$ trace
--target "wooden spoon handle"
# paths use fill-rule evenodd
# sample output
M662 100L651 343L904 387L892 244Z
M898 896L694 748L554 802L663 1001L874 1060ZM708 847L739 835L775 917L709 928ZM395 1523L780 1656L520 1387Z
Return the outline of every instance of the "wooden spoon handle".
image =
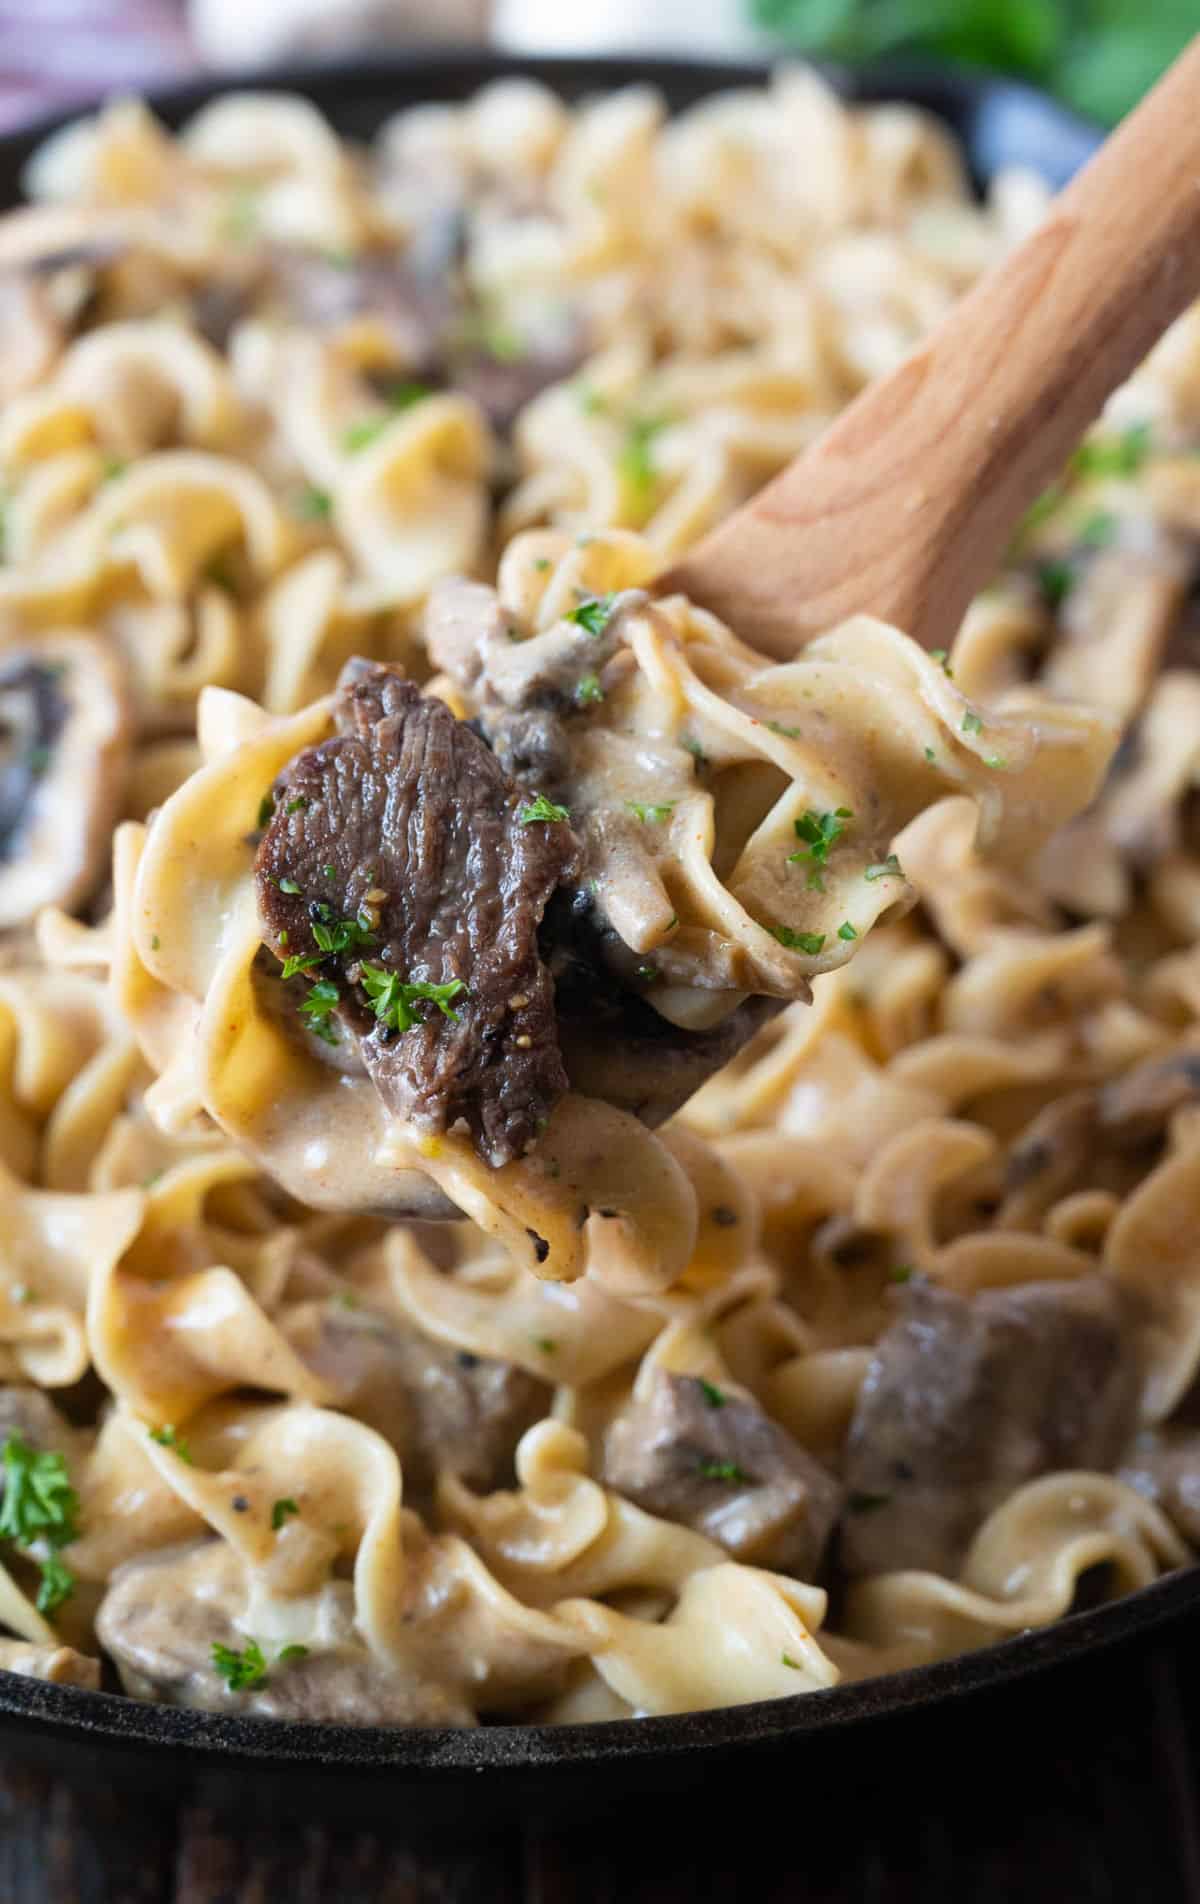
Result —
M1061 466L1112 390L1130 374L1165 329L1200 291L1200 36L1055 202L1045 223L967 296L899 368L866 389L815 445L659 579L659 592L683 591L728 621L742 638L778 658L790 658L809 639L854 611L868 611L906 630L928 647L949 646L972 595L990 580L1024 511Z

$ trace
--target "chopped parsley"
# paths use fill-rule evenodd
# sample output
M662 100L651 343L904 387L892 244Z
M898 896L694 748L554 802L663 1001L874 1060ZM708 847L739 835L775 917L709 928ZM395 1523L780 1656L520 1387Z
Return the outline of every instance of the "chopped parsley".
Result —
M544 1354L554 1354L557 1350L558 1344L555 1339L544 1336L534 1336L532 1340L534 1345Z
M310 803L306 796L296 796L285 805L284 812L287 817L299 811L307 810Z
M628 424L625 439L618 455L618 472L640 501L645 501L659 476L654 453L655 439L665 426L667 419L660 417L633 418Z
M0 1536L28 1545L42 1538L53 1548L61 1548L77 1538L78 1495L70 1483L63 1454L53 1451L39 1451L17 1434L6 1438L2 1450L4 1491L0 1506Z
M709 1407L715 1409L721 1408L726 1404L727 1398L724 1392L717 1386L701 1376L698 1380L704 1400Z
M769 730L780 736L788 738L798 738L802 731L799 727L786 725L772 720L765 723Z
M213 1665L224 1680L229 1691L238 1692L251 1689L265 1681L268 1665L259 1642L249 1638L244 1649L238 1650L227 1647L218 1642L213 1643L211 1651Z
M607 399L592 386L581 380L576 386L576 393L579 406L585 414L595 415L608 413L609 405Z
M336 984L328 980L318 980L309 990L300 1004L299 1009L307 1024L307 1028L325 1043L335 1044L339 1041L337 1033L328 1020L340 1001L340 994Z
M940 648L929 651L931 660L939 663L945 675L949 678L953 678L953 670L949 660L947 650Z
M538 792L531 801L519 809L518 818L521 824L526 825L536 822L560 822L570 820L569 808L553 802Z
M653 983L659 976L658 968L650 964L641 964L636 969L635 975L642 983Z
M706 1458L699 1460L698 1469L703 1478L727 1482L746 1483L750 1477L735 1461Z
M825 942L825 935L795 931L787 926L777 926L770 928L772 935L787 949L799 951L809 956L817 956L821 951Z
M889 1273L889 1281L895 1284L907 1284L912 1278L915 1272L910 1264L900 1264L892 1267Z
M1071 474L1082 477L1105 476L1129 476L1137 473L1149 457L1152 449L1150 424L1143 421L1128 428L1116 436L1088 440L1079 445L1070 459L1069 467Z
M193 1464L193 1456L188 1442L172 1424L165 1424L158 1427L148 1429L149 1438L157 1444L169 1449L182 1461L188 1464Z
M837 934L838 938L846 942L852 942L858 938L858 931L848 919L839 926Z
M309 485L296 492L292 502L293 513L302 521L316 522L328 519L332 515L333 503L331 495L326 491L313 485Z
M106 483L114 480L121 476L129 467L127 459L114 455L106 455L103 461L101 480Z
M289 895L300 895L302 890L299 884L289 876L284 875L277 881L278 889L282 892Z
M935 764L936 760L936 756L934 750L930 747L926 746L923 751L925 760L931 764Z
M296 1501L290 1497L283 1497L274 1501L271 1512L271 1522L272 1530L276 1532L280 1531L289 1517L298 1516L300 1511Z
M847 1505L849 1511L856 1513L870 1512L890 1503L892 1497L888 1494L857 1492L849 1495Z
M984 764L989 768L996 770L1005 770L1008 765L1007 757L999 754L985 755Z
M276 1664L284 1664L307 1657L310 1648L300 1643L291 1643L282 1648L277 1657Z
M781 1662L784 1666L794 1670L802 1670L800 1662L797 1661L785 1652L781 1654Z
M1037 578L1044 600L1053 611L1059 608L1073 588L1076 579L1074 570L1068 562L1060 560L1049 560L1038 564Z
M577 684L575 694L576 703L583 706L602 702L605 697L598 676L593 672L582 677Z
M428 385L413 380L394 385L385 396L389 411L386 415L361 419L344 428L341 438L342 447L352 455L376 442L396 416L432 393Z
M75 1591L76 1580L73 1573L56 1554L39 1561L41 1578L35 1602L38 1611L45 1615L55 1612Z
M703 770L709 765L709 759L700 742L692 736L684 735L679 738L679 745L692 756L696 764L697 770Z
M551 560L546 557L536 558L533 564L535 571L542 573L548 572L552 566Z
M442 1015L457 1022L462 1014L453 1010L450 1001L466 991L465 983L458 978L442 985L425 981L406 982L397 974L375 965L363 965L362 983L378 1021L394 1031L403 1032L424 1021L423 1015L412 1009L418 1000L426 1000L434 1004Z
M974 735L981 733L983 725L981 718L975 713L969 711L964 714L961 725L961 732Z
M634 801L626 801L625 805L641 823L661 823L668 819L674 810L675 802L666 802L654 804L645 804Z
M612 614L616 596L611 592L602 596L584 595L572 610L567 612L565 619L580 627L591 636L598 637L603 633Z
M885 860L871 864L864 871L864 878L868 881L873 881L883 877L903 877L903 871L897 856L893 853L887 856Z
M824 890L822 870L827 862L830 851L846 831L845 823L853 818L851 810L841 807L834 811L818 813L810 808L794 822L794 834L803 844L788 857L788 863L809 862L807 885L818 890Z
M151 948L156 951L160 949L161 940L158 934L153 934L151 940Z
M257 814L257 827L262 829L269 825L275 811L275 797L273 789L269 789L260 801Z
M1100 548L1110 546L1117 535L1117 521L1115 516L1108 512L1096 512L1088 517L1081 525L1077 533L1077 540L1086 547Z
M282 977L286 979L319 965L328 957L375 946L376 939L364 916L360 914L356 919L345 919L331 923L327 920L314 920L311 926L312 937L318 949L314 953L289 955L283 966Z

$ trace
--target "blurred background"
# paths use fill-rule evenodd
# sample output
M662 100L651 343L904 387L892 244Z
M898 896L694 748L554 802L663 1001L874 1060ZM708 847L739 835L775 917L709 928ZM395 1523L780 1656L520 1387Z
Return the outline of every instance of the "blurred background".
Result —
M1200 24L1200 0L0 0L0 126L15 126L40 111L107 92L142 88L204 68L236 70L285 59L318 59L433 41L492 42L513 51L669 51L705 56L794 54L859 61L887 58L946 59L1008 72L1044 87L1084 114L1111 124L1137 99Z

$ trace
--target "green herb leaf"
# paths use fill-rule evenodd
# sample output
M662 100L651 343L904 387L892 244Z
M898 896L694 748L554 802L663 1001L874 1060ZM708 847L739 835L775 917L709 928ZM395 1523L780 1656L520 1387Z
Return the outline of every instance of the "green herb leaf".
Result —
M591 636L598 636L603 633L611 616L616 597L614 592L601 596L585 595L572 610L568 611L564 618L578 626Z
M158 1427L148 1429L149 1438L156 1443L169 1449L182 1461L188 1464L194 1464L191 1450L187 1441L172 1424L165 1424Z
M277 883L279 891L291 895L300 895L302 890L299 884L289 876L280 876Z
M856 940L859 936L857 930L850 921L846 920L839 926L837 934L838 938L844 941L849 942Z
M903 877L902 869L897 856L893 853L888 855L884 861L871 864L864 870L864 878L868 881L873 881L883 877Z
M580 679L575 689L575 699L578 704L584 706L602 702L605 697L598 676L594 674L587 674Z
M895 1284L906 1284L913 1278L914 1271L911 1265L901 1264L893 1267L889 1273L889 1281Z
M537 793L531 802L521 807L518 812L518 818L521 824L526 825L536 822L560 822L569 820L570 814L568 807L550 801L542 793Z
M972 735L982 733L983 723L980 717L973 712L969 711L964 714L961 725L961 731Z
M257 1640L249 1639L244 1649L239 1650L226 1647L220 1643L213 1643L211 1650L212 1661L217 1671L224 1679L229 1691L238 1692L250 1689L265 1681L269 1665Z
M6 1438L2 1451L4 1491L0 1507L0 1535L27 1545L44 1538L53 1549L65 1546L77 1537L78 1495L71 1485L62 1453L38 1450L17 1434Z
M948 654L945 649L940 648L929 651L931 660L939 663L944 674L949 678L953 679L953 670L948 658Z
M276 1657L276 1663L281 1665L308 1657L309 1647L300 1643L292 1643L285 1646Z
M655 460L655 440L666 424L667 419L660 417L633 418L628 425L624 442L618 454L617 465L620 476L634 492L639 501L644 503L657 480L658 473Z
M447 1018L458 1022L462 1014L453 1010L450 1001L466 991L465 982L456 979L442 985L425 981L405 982L398 974L376 965L363 965L361 974L363 988L378 1020L394 1031L403 1032L422 1022L422 1015L412 1009L418 1001L430 1001Z
M73 1573L56 1554L39 1561L40 1580L35 1603L38 1611L45 1615L51 1614L74 1594L76 1579Z
M406 381L395 384L384 397L389 409L386 415L360 419L346 427L342 432L341 441L343 449L352 454L374 443L390 425L396 416L433 393L429 385L415 381Z
M719 1387L700 1376L698 1379L703 1397L708 1406L714 1409L722 1408L726 1404L727 1398L725 1394Z
M272 788L260 800L257 815L257 827L262 830L269 825L275 810L275 796Z
M698 1462L698 1470L703 1478L727 1482L746 1483L750 1477L735 1461L703 1458Z
M1077 540L1086 547L1099 548L1110 546L1116 538L1118 526L1116 517L1109 512L1096 512L1088 517L1080 526L1077 532Z
M817 956L821 951L825 942L825 935L795 931L787 926L770 927L771 932L786 949L797 950L809 956Z
M1058 610L1075 584L1075 573L1070 563L1062 560L1049 560L1037 564L1036 575L1043 598L1052 610Z
M668 802L653 804L645 804L633 801L625 801L626 806L640 822L652 824L662 823L668 819L674 810L675 802Z
M800 1663L785 1652L781 1654L781 1663L786 1667L796 1670L802 1670Z
M531 1338L534 1345L544 1354L554 1354L559 1346L555 1339L544 1336L535 1336Z
M311 484L296 492L292 500L293 513L301 520L313 522L326 520L332 515L333 501L330 493Z
M635 975L638 980L644 983L653 983L659 976L658 968L650 964L641 964L636 968Z
M289 1517L299 1515L300 1510L295 1500L290 1497L282 1497L273 1503L271 1513L271 1522L272 1530L278 1532L285 1524Z
M1113 476L1128 476L1138 473L1149 457L1152 449L1150 424L1144 421L1129 427L1115 436L1092 437L1080 444L1070 459L1069 468L1072 474L1082 477Z
M808 862L810 867L808 885L818 890L825 890L821 871L827 862L830 851L846 831L846 823L853 818L852 811L843 807L831 812L819 813L809 808L802 817L794 821L794 833L804 844L788 857L788 863Z
M800 727L790 726L772 720L765 723L769 730L783 737L792 738L798 738L802 731Z

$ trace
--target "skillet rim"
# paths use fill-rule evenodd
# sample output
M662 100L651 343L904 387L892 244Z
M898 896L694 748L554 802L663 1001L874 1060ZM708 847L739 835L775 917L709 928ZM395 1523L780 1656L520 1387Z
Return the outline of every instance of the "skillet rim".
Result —
M600 1766L635 1766L711 1757L734 1747L779 1744L818 1734L842 1733L886 1717L919 1711L1022 1679L1153 1630L1200 1602L1200 1572L1183 1570L1102 1606L953 1659L820 1691L700 1712L572 1726L500 1725L473 1729L355 1726L287 1721L182 1707L44 1682L0 1669L0 1727L76 1744L108 1742L132 1754L167 1750L177 1768L261 1771L285 1768L351 1775L373 1768L411 1774L432 1786L469 1772L563 1778ZM390 92L395 106L468 95L493 78L526 75L544 80L569 97L634 81L658 84L675 106L727 87L761 84L770 69L765 61L614 54L559 56L429 47L398 57L280 65L254 72L212 73L146 89L146 102L169 124L176 124L218 95L237 90L294 91L312 99L340 130L358 109L368 117ZM868 69L816 65L851 100L918 103L965 140L973 172L980 175L980 144L1015 142L1011 123L1029 129L1028 159L1058 184L1096 147L1099 131L1030 85L957 67L890 62ZM0 211L15 203L20 170L44 138L96 107L85 99L0 136Z

